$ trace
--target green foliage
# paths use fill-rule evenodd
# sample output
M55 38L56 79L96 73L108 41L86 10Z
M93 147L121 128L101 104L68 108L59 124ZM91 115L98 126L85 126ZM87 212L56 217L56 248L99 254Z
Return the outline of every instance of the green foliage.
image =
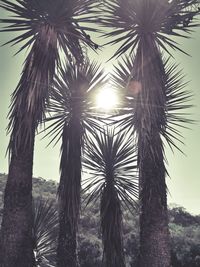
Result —
M91 267L95 266L98 267L102 266L102 259L101 261L102 255L102 249L101 242L99 238L92 234L87 235L80 234L79 239L80 244L79 247L79 251L78 253L80 261L80 265L83 267Z
M200 246L199 242L200 238L200 216L195 216L190 214L183 207L174 207L169 210L170 228L172 243L172 259L173 267L196 267L200 266ZM100 230L100 225L99 202L90 204L82 210L79 225L79 250L78 250L80 266L83 267L100 267L102 263L102 250ZM123 214L123 224L124 244L126 263L126 267L137 267L137 256L139 252L139 211L136 209L132 215L129 210L125 210ZM56 198L57 184L53 181L47 181L41 178L33 178L33 194L37 199L41 199L42 196L45 203L48 199L55 200ZM1 218L3 207L3 201L2 197L7 177L5 174L0 174L0 216Z
M185 226L185 227L181 225L173 223L170 223L170 230L172 234L172 249L174 260L175 262L174 267L186 267L190 266L191 267L195 267L200 266L200 242L199 244L200 236L200 228L199 224L192 224L189 226ZM188 217L183 217L183 222L182 220L181 224L186 220L184 219ZM192 218L191 222L193 222L194 218Z
M185 227L189 226L194 225L194 226L200 224L200 216L193 216L189 213L182 207L174 207L169 211L170 215L170 222L176 224L180 225L184 227Z

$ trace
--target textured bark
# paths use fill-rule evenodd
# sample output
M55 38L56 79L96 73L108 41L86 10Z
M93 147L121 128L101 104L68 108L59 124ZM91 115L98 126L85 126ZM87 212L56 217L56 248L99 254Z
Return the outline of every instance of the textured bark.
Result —
M137 80L141 82L141 89L136 100L137 104L135 115L135 121L138 138L138 162L139 172L140 194L141 211L140 216L140 267L170 267L170 240L168 226L166 182L165 181L166 171L165 167L163 142L161 138L161 133L166 130L167 119L166 118L166 104L165 71L162 60L161 53L156 44L152 35L145 34L139 43L136 58L136 62Z
M140 172L141 202L140 227L140 267L170 267L170 242L168 226L167 201L166 193L165 174L165 168L163 162L162 152L160 149L157 159L152 159L147 152L146 155L143 159ZM149 149L156 145L157 146L160 142L160 137L157 135L158 139L153 137L149 145ZM156 165L154 160L157 160Z
M110 180L108 177L107 186L102 194L101 203L100 213L101 219L102 237L103 247L103 262L105 263L105 267L125 267L125 257L123 249L122 224L122 215L120 201L118 196L112 183L112 177ZM108 182L111 181L111 183Z
M80 205L81 175L81 152L82 138L79 112L75 112L76 116L72 117L70 123L66 124L63 130L63 136L61 162L60 164L61 174L59 190L59 235L57 253L57 267L75 267L79 266L78 262L77 251L77 242L76 237L78 221L79 217Z
M33 267L33 255L32 232L32 175L33 153L33 146L25 151L21 152L19 151L18 155L13 155L11 159L9 170L8 178L5 191L4 204L4 210L2 223L1 238L1 267Z
M59 226L60 230L59 231L59 241L57 251L57 266L62 267L76 267L80 265L78 265L77 254L76 231L75 229L72 229L71 224L64 214L64 211L60 211L60 215Z

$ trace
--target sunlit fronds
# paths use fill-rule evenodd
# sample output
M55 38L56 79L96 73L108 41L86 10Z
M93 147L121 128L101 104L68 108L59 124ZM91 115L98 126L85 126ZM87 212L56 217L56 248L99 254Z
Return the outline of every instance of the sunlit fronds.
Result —
M154 76L159 75L163 81L164 84L161 86L160 91L158 90L155 99L164 98L162 103L163 115L159 129L160 134L164 137L172 149L173 146L179 149L178 146L177 141L182 143L182 137L180 131L179 132L180 127L186 127L188 126L183 124L192 122L188 117L186 110L192 106L190 103L191 97L191 93L185 89L186 82L184 82L184 78L182 71L178 70L178 65L173 65L170 61L163 58L163 62L162 73L156 72L154 68ZM123 115L117 122L121 129L131 129L137 131L139 120L136 116L136 112L138 112L138 106L148 106L148 110L152 110L151 120L154 118L155 114L159 112L160 105L154 106L149 94L146 95L146 98L141 98L140 96L142 89L136 88L140 85L130 83L137 82L137 72L134 63L130 63L135 61L128 57L124 57L122 62L119 62L118 66L116 66L112 79L114 86L120 90L125 97L125 99L129 100L121 111ZM149 60L149 65L146 66L150 69L151 65ZM151 89L151 95L154 93ZM158 117L162 117L158 113ZM148 83L150 87L150 82Z
M103 246L105 266L125 266L123 248L122 225L122 216L121 205L125 205L129 207L133 207L133 204L138 195L138 184L136 169L136 160L133 139L125 133L116 134L115 130L109 130L107 129L95 136L88 137L83 156L83 164L90 177L86 179L83 184L83 192L89 192L87 199L87 203L95 201L99 198L101 199L100 205L101 225Z
M100 66L100 65L94 62L90 62L86 60L83 64L79 65L75 64L69 64L62 68L56 76L54 82L53 87L50 93L50 99L48 107L48 111L49 115L46 120L46 121L50 122L50 126L46 129L51 136L53 137L52 142L57 142L61 137L63 132L63 128L70 124L70 121L74 119L79 121L82 133L82 135L88 130L89 132L93 132L97 129L99 129L99 121L101 121L101 117L95 112L94 103L95 97L95 93L99 90L105 85L106 81L106 76Z
M86 60L83 64L79 65L71 63L62 68L56 76L54 82L53 87L50 93L50 98L48 108L49 115L47 118L48 123L50 124L47 129L47 135L51 135L51 142L56 142L61 139L61 158L60 167L61 177L59 189L59 197L65 209L65 216L69 219L71 226L76 228L80 205L81 160L81 152L83 145L83 140L86 132L94 133L96 129L99 129L98 115L94 113L93 102L94 92L103 86L106 80L103 71L98 64L94 62L90 62Z
M102 9L103 16L101 21L101 25L114 29L104 34L108 37L112 37L112 40L107 44L112 44L123 43L116 52L113 57L122 55L127 51L133 53L135 49L143 38L149 37L154 39L160 47L168 52L167 46L173 49L177 49L183 52L176 42L171 37L177 36L182 37L188 37L192 29L198 25L195 19L200 12L200 8L198 8L199 2L198 0L178 0L180 1L174 0L170 1L166 0L113 0L115 1L105 0Z
M133 131L133 119L134 109L136 102L135 97L137 94L137 89L135 86L132 90L132 84L134 80L136 80L134 76L134 61L135 57L133 56L124 56L121 61L118 61L118 64L114 66L114 70L111 76L111 85L116 91L120 97L120 104L118 109L118 113L115 117L115 120L113 120L113 123L117 125L122 132L124 130L129 131ZM123 123L126 122L125 124Z
M48 201L39 200L35 200L33 204L33 233L34 251L36 266L53 266L56 262L56 248L57 244L58 226L58 216L56 208L52 202Z
M83 158L83 165L86 169L88 173L91 177L85 179L83 184L84 192L90 191L89 202L96 199L101 195L105 188L110 186L114 187L118 195L122 202L128 205L132 203L134 198L137 198L138 193L137 189L136 160L135 151L133 141L127 134L123 133L116 134L114 130L107 130L95 135L95 137L88 137L85 148Z

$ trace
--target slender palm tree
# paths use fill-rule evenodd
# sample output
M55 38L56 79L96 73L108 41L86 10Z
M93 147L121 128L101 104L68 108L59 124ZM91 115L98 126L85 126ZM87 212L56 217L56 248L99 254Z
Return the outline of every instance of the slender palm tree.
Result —
M108 43L113 44L123 42L113 57L123 55L127 50L131 54L135 53L133 67L129 74L129 79L127 88L134 97L136 102L134 116L134 129L137 135L139 176L141 209L140 218L140 267L170 267L170 245L168 225L167 206L167 194L165 178L166 174L164 149L163 142L161 135L165 136L170 143L175 130L168 126L171 131L166 132L167 126L168 100L166 82L167 73L162 58L162 52L171 53L172 49L177 49L183 52L177 44L171 37L187 37L191 28L197 26L193 20L194 16L199 15L199 9L195 9L198 1L172 0L173 1L157 0L117 0L113 1L105 1L103 9L104 13L102 20L103 26L115 28L106 35L115 38ZM170 105L177 103L172 101Z
M81 175L81 153L84 142L84 138L87 132L93 133L98 127L98 117L94 109L94 91L99 90L104 84L105 76L97 63L90 63L87 58L81 66L74 63L68 64L60 70L59 74L55 76L54 87L50 95L49 111L51 116L46 119L51 122L48 133L57 137L56 142L62 138L61 150L60 171L60 183L58 192L59 202L59 236L57 252L57 263L59 267L69 266L72 267L78 265L77 256L77 245L76 238L79 215L80 205Z
M121 267L125 266L125 261L123 247L122 204L133 207L134 202L133 199L138 197L138 182L136 170L136 158L133 143L133 139L127 136L125 132L118 133L113 130L106 129L93 137L88 137L84 151L83 164L90 177L84 180L85 185L84 192L89 192L88 197L88 202L95 201L100 197L100 213L103 248L103 259L106 267Z
M78 25L82 22L92 21L93 17L90 13L95 6L95 2L91 0L81 1L83 0L59 0L55 1L51 0L20 0L12 1L6 0L0 2L0 7L8 11L12 14L11 18L1 20L2 23L7 24L1 31L14 31L22 33L7 43L16 44L23 42L19 50L20 51L28 47L30 50L25 60L21 78L12 96L12 100L11 109L9 115L10 122L8 128L11 136L9 145L10 161L8 179L5 191L4 206L4 211L2 223L1 244L1 265L5 267L11 267L15 266L25 267L32 266L32 261L33 257L32 252L32 175L34 140L35 132L39 122L43 119L44 115L45 103L48 97L48 91L51 85L55 71L56 66L60 64L59 50L63 51L68 58L75 58L78 63L82 62L83 55L81 43L84 43L95 49L96 46L85 32L90 28Z
M184 123L190 123L191 121L186 115L188 114L182 111L192 106L188 103L191 99L191 93L184 89L187 83L184 82L184 77L178 69L177 65L172 64L167 60L163 59L164 76L163 77L165 93L165 119L159 133L161 137L162 142L165 140L172 150L174 147L181 151L177 143L182 143L182 137L178 127L185 127ZM116 69L112 77L113 86L123 91L124 103L124 107L126 107L119 112L124 116L116 121L116 122L121 129L127 129L132 130L132 132L138 139L138 126L139 120L137 110L140 103L138 98L141 88L134 80L130 80L130 75L134 77L135 73L133 70L134 66L134 59L126 56ZM166 195L166 185L156 181L152 181L152 185L147 183L146 187L153 187L152 188L152 192L156 189L157 197L161 186ZM144 197L149 197L147 188L146 191L142 192L141 199L141 212L146 212L146 204L150 205L150 199L147 201ZM158 214L153 213L155 206L151 207L147 206L151 211L151 217L153 214L155 220L158 220ZM138 157L142 155L139 153L142 146L139 142L137 143ZM146 236L141 236L140 246L144 246L142 242L146 241ZM147 231L151 234L154 234L149 223ZM141 220L145 220L142 213L140 217L140 224L144 223ZM159 144L154 143L153 147L158 150L157 146ZM141 175L141 172L138 158L138 167ZM146 246L151 246L156 244L148 243ZM165 168L164 163L165 159L163 155L163 168ZM144 186L140 184L140 191ZM164 236L165 240L167 243L167 236ZM149 175L147 179L152 178ZM168 230L165 228L167 235ZM159 240L159 242L163 242L163 240ZM149 217L148 222L151 222ZM164 169L166 174L168 172ZM167 224L167 217L165 217ZM163 148L163 142L162 144L162 150ZM158 229L154 230L158 232ZM141 260L141 254L140 256L140 262ZM158 259L159 262L162 261ZM163 202L161 202L162 206Z

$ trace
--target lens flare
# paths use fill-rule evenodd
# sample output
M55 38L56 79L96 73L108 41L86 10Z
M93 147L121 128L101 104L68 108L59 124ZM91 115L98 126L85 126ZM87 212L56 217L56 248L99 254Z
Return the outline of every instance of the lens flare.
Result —
M99 92L97 96L96 101L97 108L104 110L109 110L113 109L117 106L118 102L118 98L115 91L111 88L108 87L108 88L103 89Z

